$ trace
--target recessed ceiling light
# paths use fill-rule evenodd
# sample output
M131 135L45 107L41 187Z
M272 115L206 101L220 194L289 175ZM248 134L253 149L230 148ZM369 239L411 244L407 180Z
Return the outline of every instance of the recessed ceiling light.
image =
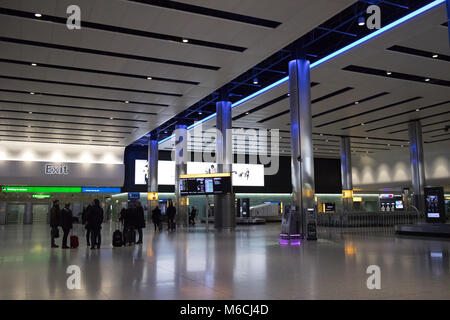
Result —
M152 80L152 77L148 76L147 78L148 80Z
M366 137L366 140L370 139L368 138L370 137Z
M98 130L98 132L101 132L101 130Z
M28 124L28 128L31 128L30 124L29 126Z
M184 43L188 43L190 41L187 39L182 39L183 44Z
M417 112L418 112L421 110L419 109L414 110Z
M257 85L259 83L257 78L254 78L253 80L253 84Z
M426 78L425 81L428 82L430 81L430 78Z
M32 114L34 112L30 111L29 110L29 114Z
M356 101L355 104L359 104L359 101Z
M109 118L112 120L114 120L114 118L112 117Z
M38 18L42 17L42 14L40 13L36 13L34 14L36 18L37 16Z
M390 144L387 144L388 147L390 147Z
M31 96L32 95L36 94L34 92L30 92Z
M31 63L31 66L37 66L37 64L35 63Z
M128 101L124 101L124 103L128 104L130 102Z
M391 75L393 73L389 71L386 72L387 75Z
M362 123L361 122L361 126L364 126L366 124Z
M438 54L435 54L431 57L436 58L440 57L439 56Z
M198 114L201 115L202 115L202 111L199 111Z
M247 115L250 113L248 112L244 113Z

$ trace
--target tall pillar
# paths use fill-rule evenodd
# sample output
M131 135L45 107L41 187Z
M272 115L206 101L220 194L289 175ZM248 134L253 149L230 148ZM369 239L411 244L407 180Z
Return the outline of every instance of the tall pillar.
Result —
M343 212L348 212L352 211L353 207L353 198L352 196L353 192L352 173L351 154L351 150L350 137L346 137L342 136L341 139L341 168L342 190L345 191L350 191L348 196L343 196Z
M182 197L180 194L180 180L179 176L187 173L188 150L187 147L187 129L186 125L176 125L175 130L175 191L176 221L177 225L187 227L188 225L188 218L187 197Z
M158 141L156 137L152 137L148 142L148 182L147 189L148 193L158 193L158 154L159 150L158 145ZM147 208L148 206L147 214L150 219L151 216L152 209L158 206L158 198L155 199L149 196L148 201Z
M25 205L25 209L23 219L23 224L32 224L33 222L33 220L32 203L27 202Z
M223 100L216 103L216 126L217 130L216 145L216 161L219 174L220 173L225 173L232 172L233 155L232 152L232 121L231 102ZM214 195L214 223L216 229L233 229L236 223L234 205L234 193L223 195Z
M291 219L296 225L295 229L302 237L306 234L309 239L315 239L316 219L314 173L314 160L313 155L312 132L311 98L310 93L310 62L305 59L297 59L289 62L290 112L291 120L291 152L292 156L291 163L293 198L292 202L295 206L295 215Z
M423 146L422 129L421 124L419 120L409 122L408 126L410 145L410 155L411 171L412 185L414 194L413 199L413 205L422 213L424 209L424 196L425 176L424 157Z

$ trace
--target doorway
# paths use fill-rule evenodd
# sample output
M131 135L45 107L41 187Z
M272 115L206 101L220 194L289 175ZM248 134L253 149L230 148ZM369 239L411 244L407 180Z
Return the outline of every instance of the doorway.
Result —
M6 224L23 224L23 217L25 210L25 204L8 203L6 211Z

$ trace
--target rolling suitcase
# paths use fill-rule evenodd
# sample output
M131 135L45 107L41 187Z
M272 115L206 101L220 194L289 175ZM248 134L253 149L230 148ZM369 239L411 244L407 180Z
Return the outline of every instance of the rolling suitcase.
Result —
M117 226L117 223L116 225L116 229L113 233L112 238L112 243L113 247L120 247L124 245L124 236Z
M73 248L78 248L79 244L79 241L78 236L74 235L71 235L70 238L70 247Z
M112 241L113 248L114 247L119 247L123 246L123 239L122 232L118 229L113 232Z

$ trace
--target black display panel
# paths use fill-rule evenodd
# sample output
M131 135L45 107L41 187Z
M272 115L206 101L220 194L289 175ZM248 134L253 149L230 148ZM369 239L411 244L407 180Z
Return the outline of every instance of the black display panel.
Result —
M334 212L336 211L336 207L335 203L325 203L325 212Z
M445 223L446 219L445 211L444 198L444 191L442 187L433 187L429 188L425 188L425 208L426 218L427 222L436 223Z
M232 192L231 177L201 177L197 178L184 178L180 179L180 195L194 195L217 194L226 194Z

